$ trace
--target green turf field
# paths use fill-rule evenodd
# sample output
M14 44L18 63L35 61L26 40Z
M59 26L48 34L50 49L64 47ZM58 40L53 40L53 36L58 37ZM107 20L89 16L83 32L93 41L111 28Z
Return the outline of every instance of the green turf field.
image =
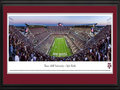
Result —
M55 38L52 46L49 52L49 54L50 56L61 57L71 56L72 54L70 49L67 45L65 38Z

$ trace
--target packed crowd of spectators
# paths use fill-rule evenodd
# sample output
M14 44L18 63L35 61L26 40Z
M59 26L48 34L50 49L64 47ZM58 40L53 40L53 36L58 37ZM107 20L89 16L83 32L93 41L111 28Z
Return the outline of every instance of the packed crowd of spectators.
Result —
M99 34L94 37L94 38L90 41L95 40L93 44L92 42L90 46L88 42L88 44L84 49L79 51L79 53L73 55L68 57L56 57L47 55L43 53L37 51L32 47L28 44L27 45L21 40L19 38L16 34L11 31L9 33L9 61L111 61L111 31L109 27L111 26L105 26L107 27L102 30L101 30ZM101 37L101 38L99 37L100 35Z
M88 61L111 61L111 28L110 30L111 26L107 26L103 28L99 33L100 34L98 34L90 40L88 44L87 43L85 47L78 55L82 56L80 57L84 59L81 60ZM80 56L75 55L78 57Z
M69 31L71 27L69 26L49 26L46 28L50 31L49 32L56 34L67 34Z

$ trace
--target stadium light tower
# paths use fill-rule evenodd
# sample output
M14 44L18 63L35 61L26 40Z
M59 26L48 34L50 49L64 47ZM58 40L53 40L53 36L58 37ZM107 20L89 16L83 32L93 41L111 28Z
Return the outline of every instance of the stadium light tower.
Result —
M30 26L26 23L25 22L26 27L28 27Z
M10 17L9 16L9 21L12 22L14 22L14 19Z
M107 19L107 25L111 24L111 17Z

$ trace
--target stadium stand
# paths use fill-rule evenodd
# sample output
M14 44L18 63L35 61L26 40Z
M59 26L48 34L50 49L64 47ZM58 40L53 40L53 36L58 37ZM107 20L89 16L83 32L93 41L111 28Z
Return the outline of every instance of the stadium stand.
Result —
M76 28L68 26L48 26L47 28L41 27L43 28L32 28L30 29L28 34L27 35L21 32L25 30L22 30L14 26L10 26L9 29L9 61L111 61L111 26L109 25L110 26L106 26L97 33L94 37L90 35L90 28ZM48 53L53 42L55 37L65 37L68 45L71 48L73 55L68 57L59 57L49 56Z

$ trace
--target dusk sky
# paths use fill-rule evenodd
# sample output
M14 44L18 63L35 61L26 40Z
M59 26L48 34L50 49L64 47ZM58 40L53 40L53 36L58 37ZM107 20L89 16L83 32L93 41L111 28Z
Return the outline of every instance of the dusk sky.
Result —
M9 24L12 25L24 25L24 23L26 23L32 25L51 25L49 26L53 25L57 25L58 22L63 23L63 25L75 25L86 24L97 23L99 25L111 25L111 17L109 16L9 16Z

